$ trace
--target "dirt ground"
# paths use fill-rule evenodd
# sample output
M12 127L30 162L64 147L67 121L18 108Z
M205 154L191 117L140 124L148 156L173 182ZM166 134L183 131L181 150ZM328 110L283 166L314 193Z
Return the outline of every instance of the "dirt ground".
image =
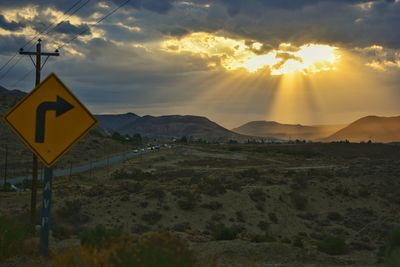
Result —
M365 144L300 144L296 145L200 145L178 146L174 149L157 152L113 166L110 172L102 169L95 170L90 179L89 174L77 175L70 178L57 178L54 183L53 204L52 250L67 242L76 242L77 234L83 229L100 224L112 228L120 228L136 237L149 231L169 230L187 240L204 266L210 266L213 262L220 266L274 266L269 264L293 264L297 266L312 264L343 266L370 266L382 261L382 249L391 230L398 226L400 198L396 189L400 189L400 148L395 145ZM30 192L17 193L0 193L0 213L8 215L28 213ZM347 250L338 253L328 253L321 248L321 243L329 237L335 237L344 241Z

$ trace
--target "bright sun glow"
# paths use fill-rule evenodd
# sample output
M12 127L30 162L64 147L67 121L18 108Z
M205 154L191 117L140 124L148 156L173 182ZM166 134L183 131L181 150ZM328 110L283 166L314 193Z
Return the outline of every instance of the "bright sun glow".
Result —
M190 34L179 39L173 38L166 40L161 43L161 50L172 53L189 53L193 55L198 56L208 61L208 66L217 66L218 64L227 70L233 70L244 69L250 72L254 72L265 69L269 69L272 75L280 75L292 73L303 73L304 75L326 71L335 70L337 60L339 59L338 48L332 46L321 44L307 44L297 47L289 43L284 43L280 45L278 49L271 50L263 54L261 53L263 46L261 43L218 36L208 33L199 32Z

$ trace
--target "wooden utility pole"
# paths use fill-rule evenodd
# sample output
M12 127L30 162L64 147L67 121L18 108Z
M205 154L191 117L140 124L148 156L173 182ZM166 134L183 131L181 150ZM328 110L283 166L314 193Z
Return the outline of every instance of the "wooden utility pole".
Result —
M47 61L50 56L59 56L58 49L53 53L41 52L41 39L38 39L38 42L36 46L36 51L32 52L25 52L22 47L19 51L19 54L24 55L29 55L30 58L35 67L36 70L35 87L39 85L41 81L41 70ZM34 226L36 219L36 207L37 191L38 169L38 160L37 156L33 154L32 173L32 177L31 200L31 222ZM41 62L41 56L47 56L43 64ZM32 56L36 56L36 60L33 59Z

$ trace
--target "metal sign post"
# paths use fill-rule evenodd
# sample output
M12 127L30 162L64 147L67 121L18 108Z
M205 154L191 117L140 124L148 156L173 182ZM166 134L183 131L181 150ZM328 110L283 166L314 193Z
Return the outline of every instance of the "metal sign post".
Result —
M53 170L51 166L63 155L82 137L96 124L97 120L86 108L72 93L55 74L51 74L29 94L25 97L15 106L11 109L5 117L5 120L14 131L46 166L44 174L42 211L40 241L40 252L44 257L48 257L49 245L50 213Z
M51 206L52 185L53 171L52 167L46 167L44 171L43 190L43 195L42 210L41 221L40 244L40 254L45 257L48 257L49 243L50 216Z

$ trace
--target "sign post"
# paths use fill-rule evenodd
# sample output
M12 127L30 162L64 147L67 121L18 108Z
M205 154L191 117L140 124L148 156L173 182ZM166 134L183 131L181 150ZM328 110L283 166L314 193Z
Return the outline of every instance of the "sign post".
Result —
M43 190L43 196L41 220L40 244L40 254L45 257L48 257L49 239L50 217L52 187L53 169L48 167L46 167L44 171Z
M5 121L32 151L46 166L44 173L42 211L40 241L40 251L44 258L48 256L50 220L51 197L52 185L53 171L52 167L59 158L63 155L82 137L97 123L96 119L62 82L55 74L51 74L15 106L11 109L5 117Z

